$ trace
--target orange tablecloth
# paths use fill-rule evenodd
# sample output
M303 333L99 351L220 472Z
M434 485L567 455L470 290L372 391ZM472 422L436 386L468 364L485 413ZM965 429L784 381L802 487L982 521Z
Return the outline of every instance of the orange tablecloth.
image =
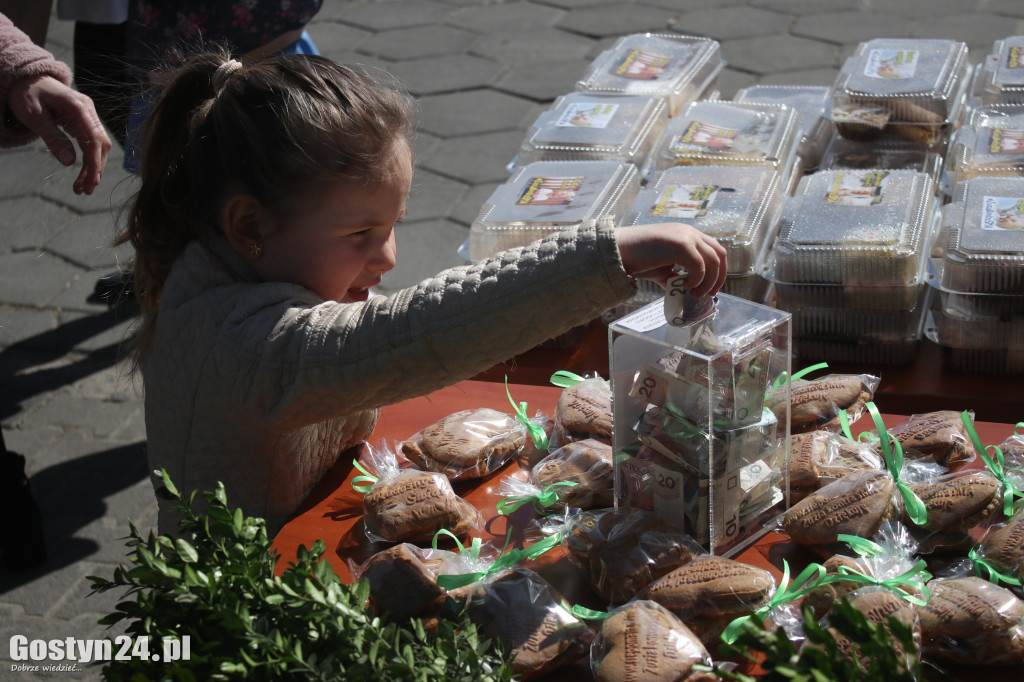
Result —
M356 565L389 545L368 541L362 526L362 495L352 490L352 479L360 473L350 463L361 455L361 446L343 454L338 463L309 495L303 505L273 540L274 549L282 555L277 568L279 574L295 557L300 544L308 547L317 539L325 540L327 548L326 558L345 582L351 581L350 561ZM428 395L385 408L370 443L383 439L392 446L410 437L426 426L456 411L481 407L488 407L508 412L511 408L502 382L466 381ZM513 463L486 479L454 483L455 491L483 512L490 521L481 537L503 546L509 523L520 530L531 512L528 504L509 518L497 516L495 505L500 498L495 492L500 479L516 469L519 464ZM781 579L784 559L796 572L810 561L822 560L781 533L770 532L734 558L770 570L777 580ZM571 602L599 608L580 581L574 565L556 548L530 566L540 572ZM561 389L551 386L509 384L509 389L514 400L527 402L530 416L539 410L552 415ZM984 445L999 444L1013 433L1013 425L976 421L976 430ZM958 671L959 680L980 679L982 674L1010 675L1006 679L1024 679L1024 667L986 668L987 672ZM869 418L864 417L851 427L854 434L875 428ZM888 428L904 420L904 416L884 414L882 419ZM513 533L513 542L521 543L521 537Z

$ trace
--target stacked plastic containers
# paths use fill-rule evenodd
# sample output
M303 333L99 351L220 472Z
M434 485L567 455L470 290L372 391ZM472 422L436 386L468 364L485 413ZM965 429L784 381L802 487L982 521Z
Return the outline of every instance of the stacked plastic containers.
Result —
M609 95L652 95L665 99L669 116L674 116L686 105L714 88L723 65L718 42L708 38L675 34L644 33L624 36L593 60L575 87L575 91Z
M948 364L959 369L1024 373L1024 178L980 177L956 185L952 202L942 208L941 233L943 237L935 250L941 255L933 260L932 283L939 293L933 304L933 320L928 329L928 337L945 348L944 355Z
M824 115L831 96L831 86L772 85L756 85L738 90L733 99L736 103L752 103L781 104L795 109L797 113L798 137L797 153L800 163L794 174L816 169L820 164L823 155L834 134L834 124Z
M654 143L662 135L668 119L666 102L663 98L651 95L633 96L617 96L588 93L569 93L556 99L551 108L541 113L528 130L514 163L519 166L538 161L571 160L613 161L631 163L640 167L649 155Z
M862 170L867 169L912 170L928 174L933 179L936 195L940 192L943 175L944 153L942 148L921 145L894 133L883 133L880 138L867 142L849 140L840 136L835 136L829 145L822 160L821 170Z
M993 42L992 52L983 61L977 78L976 91L982 104L1024 104L1024 36L1013 36Z
M970 67L967 44L958 41L935 39L876 39L859 44L854 54L845 61L833 86L829 117L836 123L839 134L849 139L864 141L875 139L885 132L891 132L926 146L945 145L958 110L966 96Z
M866 362L896 364L911 362L920 341L927 304L927 255L931 240L936 201L931 177L918 171L862 170L820 171L805 177L784 209L768 275L774 283L778 307L793 313L794 355L809 361Z
M726 294L718 294L715 306L694 318L671 314L678 326L669 323L664 298L613 322L609 327L610 368L613 399L616 501L619 506L653 510L675 527L693 536L708 552L727 556L738 552L767 532L768 521L788 509L789 384L778 379L790 375L790 314ZM784 418L766 408L766 393L777 382L785 394L778 403L786 406Z
M635 225L662 222L684 222L717 239L727 250L729 268L723 292L751 300L763 300L767 283L760 275L760 269L783 199L782 176L777 170L760 166L727 167L723 166L672 167L657 174L638 194L629 211L625 225ZM640 281L635 309L664 295L664 290L653 282Z
M944 179L948 186L947 191L952 195L952 188L960 182L981 176L1024 177L1024 105L994 104L973 109L965 122L952 136L946 158Z
M639 172L635 165L611 161L540 161L520 167L508 181L496 188L472 224L470 231L469 258L474 261L487 258L503 250L525 245L560 230L595 222L607 217L620 224L640 188Z

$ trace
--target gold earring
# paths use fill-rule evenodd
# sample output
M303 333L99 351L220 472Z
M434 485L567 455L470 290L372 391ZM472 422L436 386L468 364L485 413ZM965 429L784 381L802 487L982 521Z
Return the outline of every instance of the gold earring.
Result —
M257 258L261 256L263 248L257 242L252 242L249 246L249 251L250 255Z

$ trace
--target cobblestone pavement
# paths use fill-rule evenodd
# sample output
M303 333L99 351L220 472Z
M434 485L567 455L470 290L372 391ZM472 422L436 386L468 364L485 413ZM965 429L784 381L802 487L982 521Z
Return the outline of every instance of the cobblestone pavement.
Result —
M462 261L457 251L482 203L502 180L530 122L558 95L570 92L590 61L622 34L664 30L715 37L727 62L718 85L724 99L754 83L828 85L859 42L878 37L952 38L968 43L974 62L990 51L994 39L1024 34L1024 4L1017 0L620 0L399 0L366 2L329 0L308 30L323 53L335 59L383 68L399 78L420 101L417 169L407 219L397 228L400 263L380 289L393 292ZM32 486L44 515L49 561L37 571L0 573L0 679L99 678L95 667L73 673L15 672L8 641L17 633L32 639L99 638L107 631L95 621L113 609L118 595L88 595L88 574L109 575L122 558L129 519L145 530L155 523L155 502L147 475L141 393L118 354L134 320L130 312L118 313L91 298L95 281L130 260L128 250L110 247L119 203L131 193L135 179L122 170L119 149L112 155L101 186L92 197L78 197L70 191L77 169L64 169L39 144L0 152L0 419L8 447L27 456ZM53 17L46 46L67 63L72 61L72 24Z

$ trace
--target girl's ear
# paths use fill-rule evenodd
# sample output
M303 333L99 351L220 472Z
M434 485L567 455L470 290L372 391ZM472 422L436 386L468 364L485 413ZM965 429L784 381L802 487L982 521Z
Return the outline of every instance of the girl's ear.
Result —
M265 218L262 204L253 195L243 194L235 194L229 198L222 209L221 222L225 236L232 248L244 257L251 259L258 258L262 248L262 242L266 235L262 226Z

